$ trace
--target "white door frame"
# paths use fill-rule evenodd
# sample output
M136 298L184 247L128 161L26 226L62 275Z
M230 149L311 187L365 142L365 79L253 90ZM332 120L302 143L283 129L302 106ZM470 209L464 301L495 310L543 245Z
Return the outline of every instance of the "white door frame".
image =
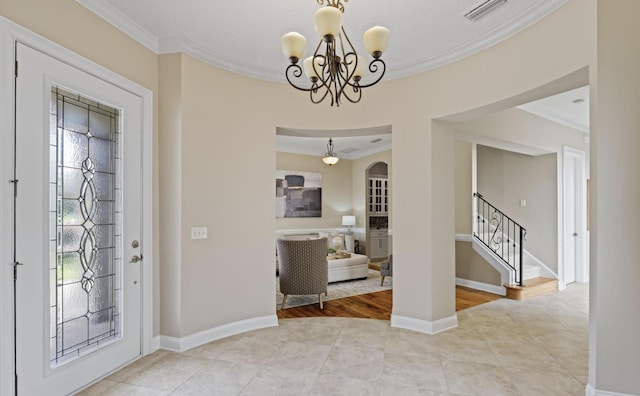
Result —
M24 28L0 16L0 139L5 143L0 146L0 302L0 349L7 351L14 351L13 332L14 324L13 271L13 186L10 182L13 178L14 166L13 162L14 120L15 99L14 95L15 43L20 42L132 93L140 97L143 103L142 126L142 205L143 203L141 245L144 249L144 259L142 267L142 313L141 324L142 354L146 355L158 349L158 338L153 336L153 269L154 265L153 224L153 124L153 95L152 91L66 49L59 45ZM12 353L2 353L0 357L0 394L5 395L14 394L14 358Z
M562 175L562 232L559 236L559 245L562 256L562 268L559 268L558 274L561 278L562 282L565 283L564 275L566 266L570 264L565 261L565 238L569 225L565 224L565 214L569 209L574 209L576 213L575 219L577 236L575 241L576 245L575 262L576 262L575 277L575 282L588 282L589 278L587 249L588 245L586 221L587 205L587 199L586 182L587 178L586 167L586 155L584 151L565 146L563 146ZM568 171L566 159L569 157L575 158L574 177L576 189L575 194L576 197L575 202L568 202L567 189L572 187L568 186L569 179L566 175Z

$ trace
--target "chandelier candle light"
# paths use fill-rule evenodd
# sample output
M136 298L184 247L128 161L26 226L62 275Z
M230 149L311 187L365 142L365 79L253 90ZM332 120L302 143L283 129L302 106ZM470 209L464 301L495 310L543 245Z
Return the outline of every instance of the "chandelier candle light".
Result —
M368 71L373 75L373 81L367 84L361 84L362 79L366 72L366 62L365 58L357 54L342 24L344 6L341 0L316 0L322 7L316 11L314 17L316 30L321 38L312 56L304 59L302 68L298 63L304 55L307 39L298 32L291 32L282 36L281 41L283 52L290 62L285 73L288 82L295 88L299 90L309 92L311 101L316 104L329 97L332 105L339 106L343 97L353 103L359 102L362 96L362 89L375 85L382 79L386 70L386 65L380 57L387 48L389 43L390 32L387 28L378 26L372 27L364 33L364 44L367 51L373 58L368 66ZM303 70L311 85L305 84L301 85L294 81L304 81Z

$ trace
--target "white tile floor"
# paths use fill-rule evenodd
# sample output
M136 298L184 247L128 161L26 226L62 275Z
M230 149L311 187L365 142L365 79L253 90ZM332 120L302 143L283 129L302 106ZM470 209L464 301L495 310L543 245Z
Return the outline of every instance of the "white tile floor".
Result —
M392 328L387 321L340 318L313 318L280 320L280 327L259 330L210 343L183 353L159 351L137 361L84 391L80 395L391 395L583 395L587 380L588 350L588 284L572 284L565 291L520 302L503 299L458 312L459 328L433 336Z

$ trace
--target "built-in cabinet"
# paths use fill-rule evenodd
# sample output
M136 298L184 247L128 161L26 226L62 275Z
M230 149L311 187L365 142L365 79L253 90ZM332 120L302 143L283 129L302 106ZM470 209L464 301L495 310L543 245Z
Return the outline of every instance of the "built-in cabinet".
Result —
M375 230L369 232L369 258L373 259L384 258L388 256L388 230Z
M370 175L367 180L367 215L368 219L367 236L367 253L370 259L383 259L387 257L389 253L388 238L388 228L389 194L388 179L386 176L375 174L377 175ZM386 173L386 164L384 164L384 173Z
M368 180L368 211L370 216L379 215L386 215L388 212L389 203L388 190L388 178L370 177Z

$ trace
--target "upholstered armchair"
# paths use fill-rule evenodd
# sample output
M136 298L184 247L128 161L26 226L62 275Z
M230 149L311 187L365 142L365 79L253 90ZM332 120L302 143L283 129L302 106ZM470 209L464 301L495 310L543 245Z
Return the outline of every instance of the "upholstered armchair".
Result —
M385 277L388 276L392 276L392 259L393 255L391 254L388 259L382 262L381 262L380 266L381 282L381 286L383 286Z
M320 239L298 240L277 239L277 243L279 264L279 272L280 292L284 295L281 307L283 310L288 294L299 295L318 294L320 308L323 309L322 293L327 293L328 277L327 248L327 238L318 238Z

